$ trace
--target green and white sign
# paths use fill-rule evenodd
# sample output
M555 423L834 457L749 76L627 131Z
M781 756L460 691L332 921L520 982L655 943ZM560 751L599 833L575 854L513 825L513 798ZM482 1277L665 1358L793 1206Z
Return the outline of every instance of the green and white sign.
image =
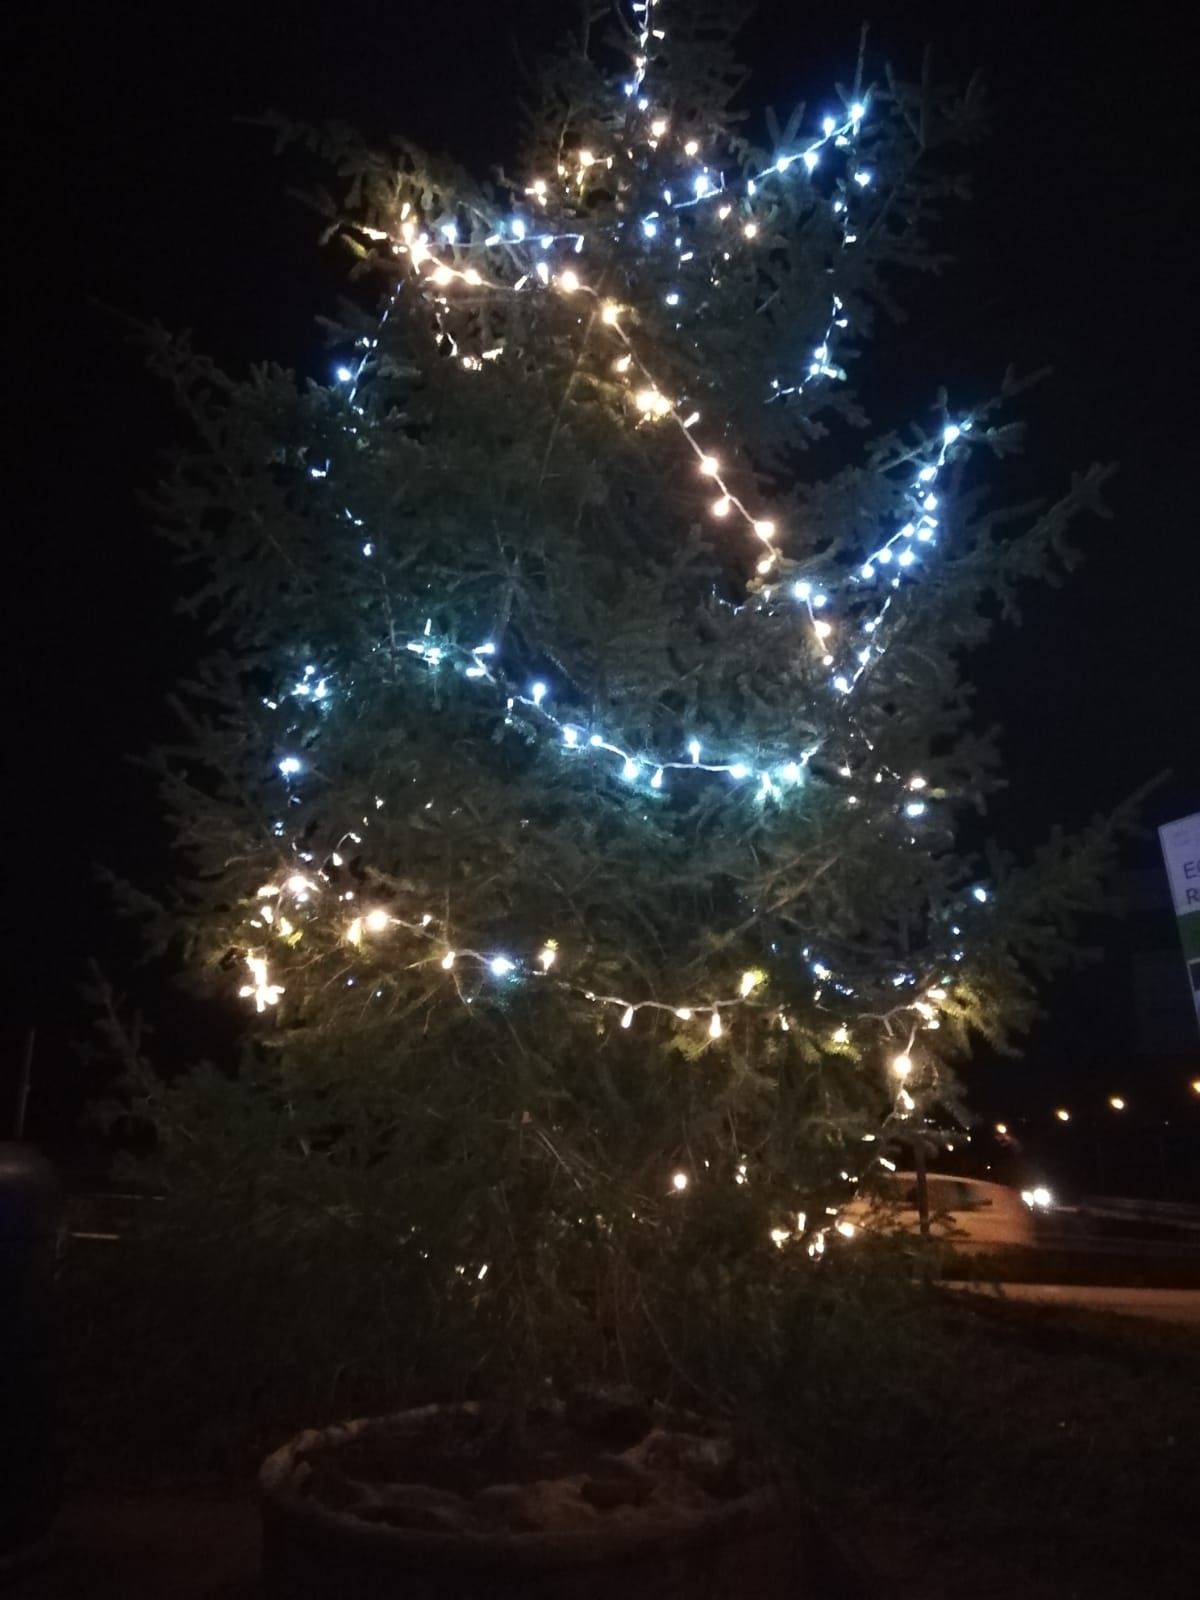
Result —
M1171 889L1198 1022L1200 1026L1200 813L1159 827L1160 843Z

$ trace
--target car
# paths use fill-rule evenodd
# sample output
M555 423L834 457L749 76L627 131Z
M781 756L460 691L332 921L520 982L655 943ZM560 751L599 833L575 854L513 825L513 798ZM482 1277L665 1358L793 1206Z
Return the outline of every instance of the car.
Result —
M1046 1190L1030 1191L1028 1198L1008 1186L972 1177L953 1176L936 1172L927 1174L928 1200L931 1237L959 1249L970 1250L1009 1246L1032 1246L1037 1243L1035 1211L1050 1204L1050 1196ZM918 1233L921 1226L917 1206L917 1175L911 1171L886 1174L876 1193L857 1196L839 1213L838 1232L849 1238L861 1231Z

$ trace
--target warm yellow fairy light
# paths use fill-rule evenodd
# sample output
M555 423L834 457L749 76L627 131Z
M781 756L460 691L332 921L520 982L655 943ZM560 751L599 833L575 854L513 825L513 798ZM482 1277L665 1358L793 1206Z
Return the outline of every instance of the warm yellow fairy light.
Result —
M443 956L440 964L443 970L451 970L455 964L456 956L456 952L452 950L448 950Z
M682 1020L690 1020L693 1015L692 1009L685 1007L681 1007L676 1009L675 1015Z
M1054 1114L1058 1121L1065 1123L1070 1121L1070 1112L1064 1108L1057 1108Z
M279 996L285 991L282 985L269 982L267 964L265 957L248 955L245 959L253 981L239 988L239 995L244 998L254 997L257 1011L261 1013L268 1007L277 1004Z
M769 1236L771 1240L776 1246L781 1248L791 1237L789 1231L778 1227L771 1230Z
M621 1019L621 1027L626 1030L631 1026L634 1015L634 1007L631 1005L625 1009Z
M709 455L704 455L700 457L699 466L701 473L707 476L716 476L719 471L719 463L716 457Z
M1002 1137L1007 1135L1009 1131L1007 1124L1001 1122L995 1123L995 1132Z
M381 909L374 909L368 913L363 920L365 928L371 932L382 932L389 926L391 919L388 913Z
M911 1059L906 1053L894 1057L891 1064L892 1071L900 1078L907 1078L912 1071L913 1064Z
M658 397L657 391L652 389L644 389L637 392L635 396L635 402L639 409L646 413L652 412L655 408ZM630 358L625 358L626 362Z
M433 282L438 285L443 286L448 285L452 280L454 276L453 272L447 267L443 265L436 269L433 274Z
M747 970L742 976L740 983L740 993L743 998L747 997L762 980L763 974L756 970Z
M832 624L822 620L817 620L814 624L814 630L818 638L825 639L832 633Z
M557 946L553 941L549 941L539 953L538 959L544 972L548 972L555 961L557 956Z
M619 314L619 308L615 302L608 302L603 306L601 314L602 321L609 325L616 325Z
M745 224L743 228L744 238L751 239L756 236L758 230L756 222L750 221Z
M1200 1079L1196 1079L1192 1081L1190 1086L1193 1092L1200 1096Z
M1108 1104L1111 1108L1117 1111L1123 1111L1127 1104L1123 1097L1117 1095L1109 1096Z
M833 1041L838 1044L844 1044L848 1042L849 1038L848 1029L844 1026L839 1026L834 1032L832 1036Z
M905 1112L912 1112L915 1108L915 1101L905 1088L901 1088L898 1095L898 1101L900 1105Z
M596 158L590 150L584 150L579 153L579 162L581 166L586 168L594 164Z
M362 933L362 918L355 918L349 925L346 932L347 941L356 946L361 943Z
M731 498L727 495L723 495L712 503L711 509L714 516L721 517L727 516L731 508Z
M722 1032L722 1024L720 1015L718 1011L714 1009L710 1020L709 1031L710 1037L717 1038L721 1036Z
M754 532L764 540L769 540L774 537L777 528L773 521L766 519L760 519L753 522Z
M567 269L560 274L559 281L561 287L568 292L573 292L579 289L580 285L580 281L576 273L572 269Z
M678 1171L673 1174L672 1181L673 1188L678 1192L682 1192L688 1187L689 1179L687 1174L682 1171Z
M651 133L656 138L662 138L666 131L668 124L667 119L659 117L655 119L651 124Z
M691 139L685 143L684 150L688 156L694 156L698 153L699 145L697 140Z
M483 283L483 279L480 273L474 268L468 268L463 275L464 281L468 284L474 286L478 286Z

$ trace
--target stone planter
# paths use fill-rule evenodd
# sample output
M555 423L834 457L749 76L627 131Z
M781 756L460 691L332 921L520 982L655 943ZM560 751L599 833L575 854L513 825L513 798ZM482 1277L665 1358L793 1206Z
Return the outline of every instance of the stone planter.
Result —
M659 1506L657 1486L632 1496L584 1474L536 1484L494 1484L466 1497L416 1483L353 1486L336 1462L351 1463L402 1435L410 1452L422 1429L444 1426L448 1416L468 1424L482 1420L478 1407L435 1407L301 1434L266 1459L258 1478L263 1523L265 1592L275 1600L612 1600L814 1600L834 1592L815 1575L809 1523L787 1489L767 1484L741 1491L726 1481L723 1492ZM575 1525L548 1529L489 1526L475 1509L525 1492L575 1497ZM344 1487L341 1495L329 1491L330 1474ZM354 1507L329 1503L358 1495ZM437 1482L436 1462L430 1457L430 1476ZM656 1433L651 1440L685 1437Z

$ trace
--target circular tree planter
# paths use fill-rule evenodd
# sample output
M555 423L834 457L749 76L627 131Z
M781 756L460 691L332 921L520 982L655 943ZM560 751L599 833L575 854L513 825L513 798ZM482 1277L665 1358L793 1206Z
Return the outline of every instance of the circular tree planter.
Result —
M805 1520L791 1492L693 1418L664 1421L633 1402L593 1399L531 1412L519 1446L506 1439L495 1415L476 1405L436 1406L301 1434L270 1456L260 1471L266 1593L277 1600L563 1600L795 1600L824 1591L806 1585Z

